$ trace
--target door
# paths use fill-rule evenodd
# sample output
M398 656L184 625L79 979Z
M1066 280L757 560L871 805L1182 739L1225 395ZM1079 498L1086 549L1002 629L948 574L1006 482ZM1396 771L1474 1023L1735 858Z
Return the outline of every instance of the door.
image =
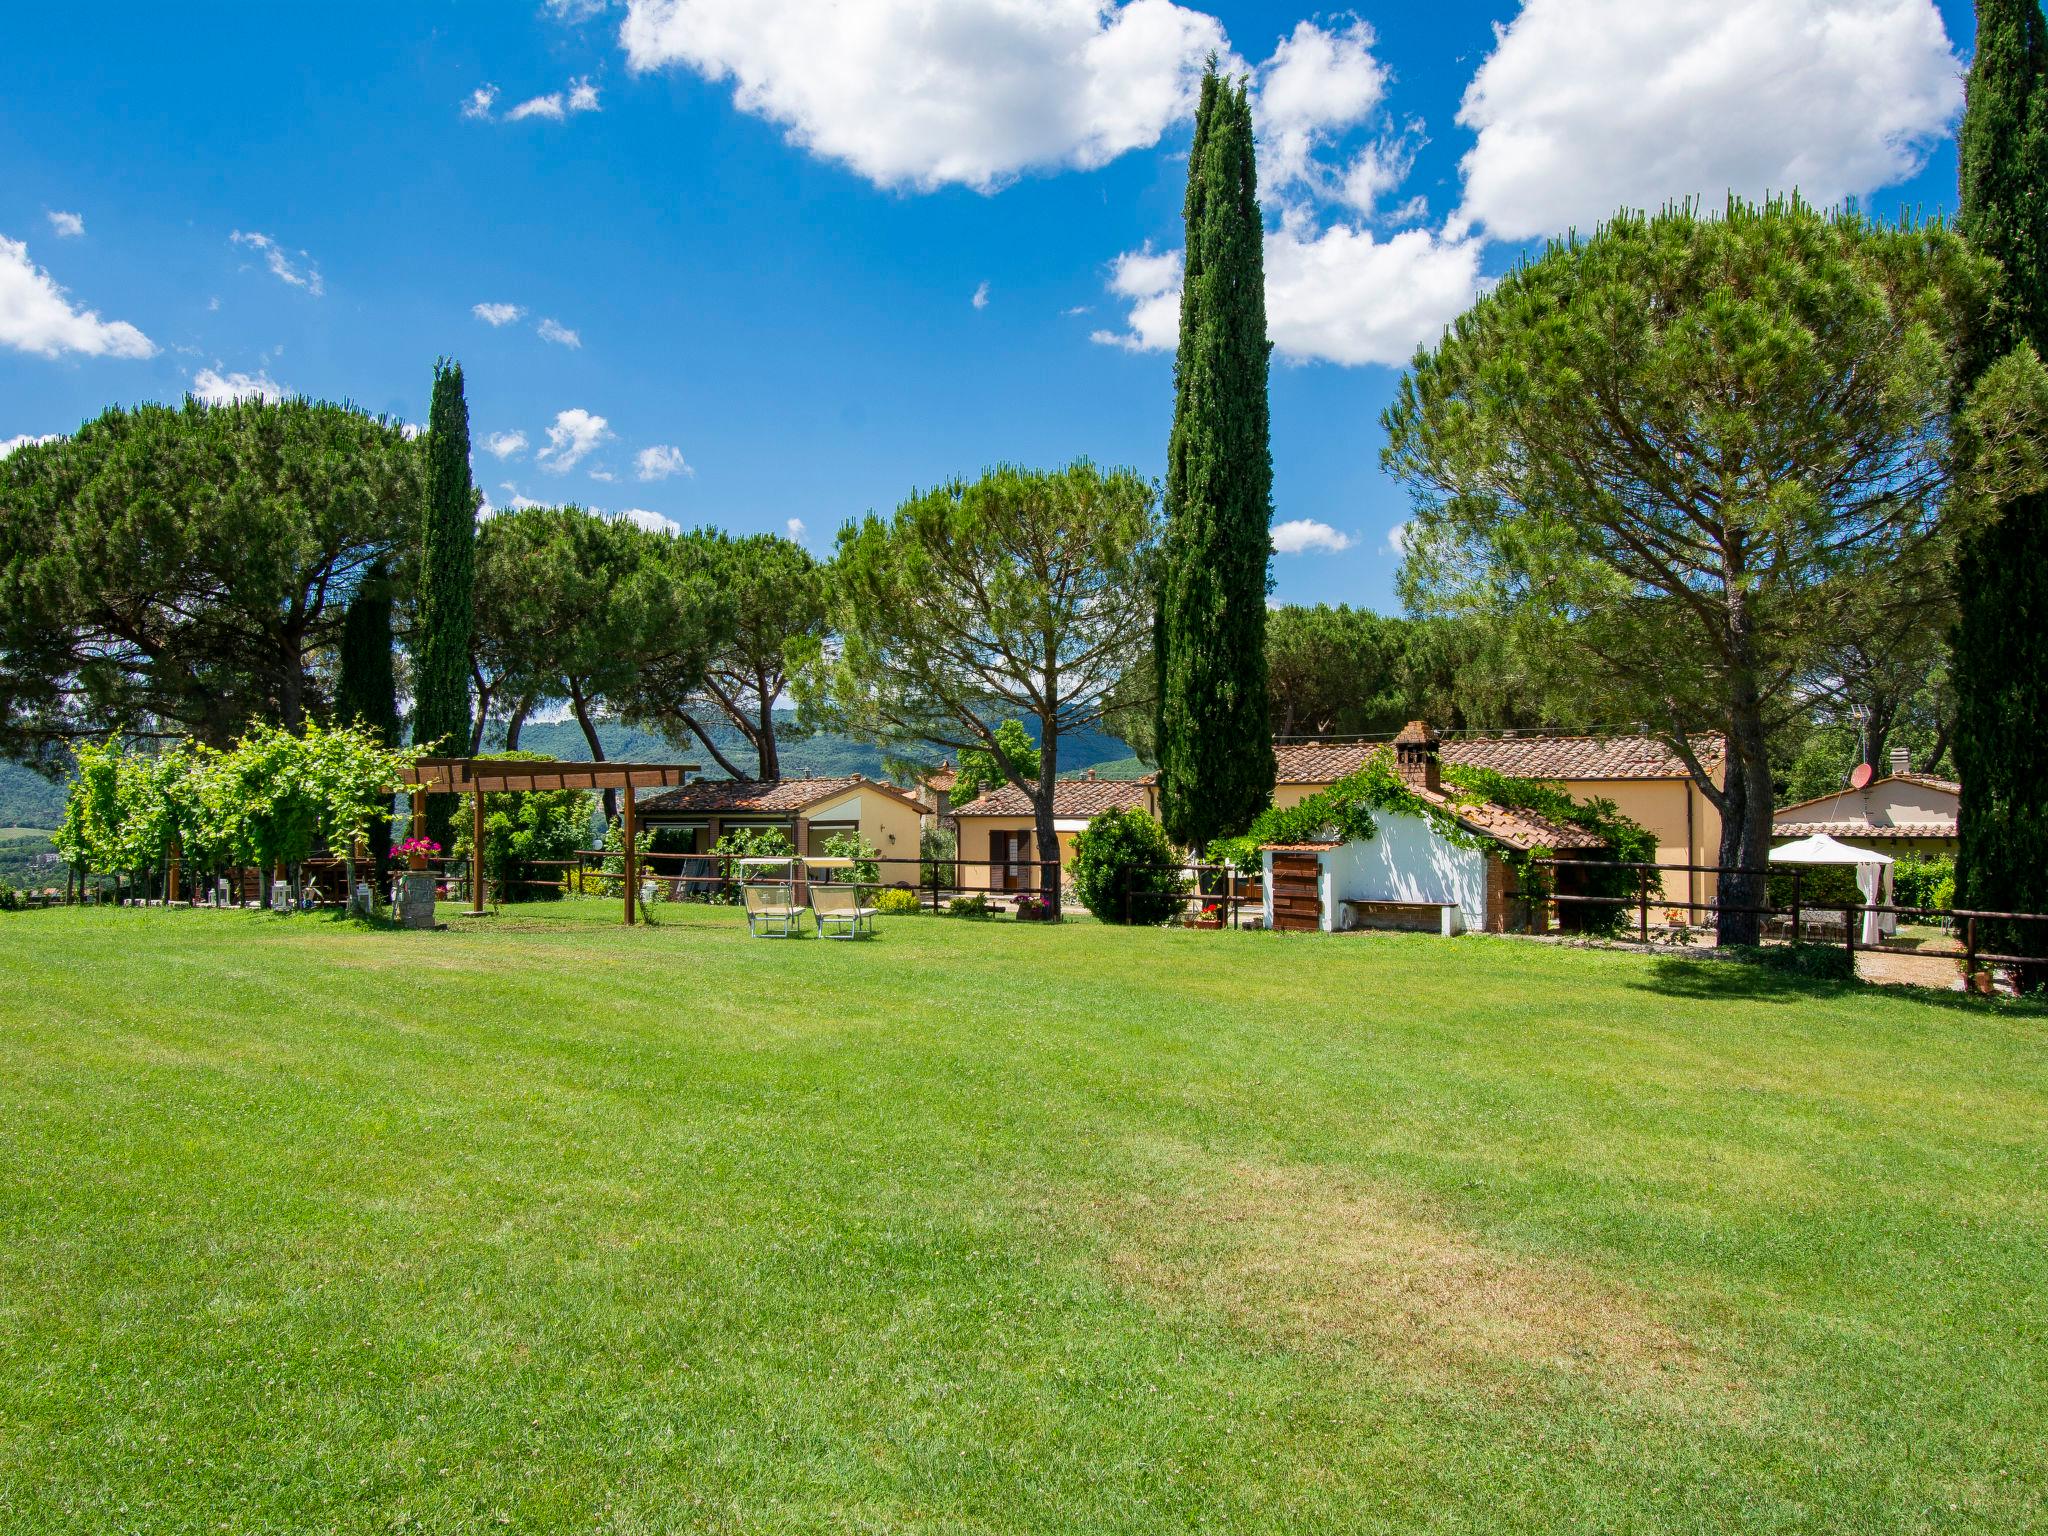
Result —
M1035 889L1034 870L1030 864L1032 835L1029 831L1008 831L996 830L990 832L990 885L994 890L1005 892Z

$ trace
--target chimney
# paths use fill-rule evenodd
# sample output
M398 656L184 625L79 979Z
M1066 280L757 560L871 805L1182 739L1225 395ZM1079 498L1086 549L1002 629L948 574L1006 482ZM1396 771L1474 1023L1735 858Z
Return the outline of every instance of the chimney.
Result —
M1085 771L1084 779L1089 782L1094 782L1097 778L1097 773L1095 768L1091 767Z
M1396 772L1401 779L1412 787L1432 793L1441 793L1439 739L1425 722L1416 720L1408 723L1394 739Z
M1894 775L1904 775L1910 772L1910 752L1908 748L1895 746L1890 751L1890 772Z

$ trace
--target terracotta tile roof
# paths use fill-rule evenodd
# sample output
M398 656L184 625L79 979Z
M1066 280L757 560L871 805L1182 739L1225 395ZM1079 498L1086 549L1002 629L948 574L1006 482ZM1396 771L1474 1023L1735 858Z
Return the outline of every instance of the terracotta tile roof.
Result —
M931 809L895 787L857 775L776 780L703 780L636 802L639 817L677 813L798 814L813 805L856 788L881 792L927 812Z
M1137 780L1060 779L1054 786L1054 817L1059 818L1085 818L1109 809L1150 809L1150 793L1156 774ZM1006 784L991 790L967 805L954 808L953 816L1027 816L1033 814L1030 802L1018 788Z
M1514 777L1557 781L1679 779L1689 777L1684 764L1665 744L1648 736L1520 735L1444 739L1439 749L1443 763L1484 767ZM1277 781L1282 784L1327 784L1356 771L1382 743L1285 743L1275 747ZM1710 734L1694 738L1694 750L1710 770L1721 762L1725 750L1722 736Z
M1475 804L1462 802L1418 788L1414 792L1450 811L1466 828L1524 852L1540 846L1559 851L1601 849L1607 844L1596 834L1579 827L1557 823L1535 813L1486 802Z
M1772 828L1772 837L1799 838L1823 833L1838 838L1883 839L1953 839L1959 836L1956 818L1947 818L1924 822L1892 824L1873 824L1863 818L1819 821L1775 822Z
M936 793L951 792L958 780L958 771L949 758L939 765L924 772L919 779L920 787Z

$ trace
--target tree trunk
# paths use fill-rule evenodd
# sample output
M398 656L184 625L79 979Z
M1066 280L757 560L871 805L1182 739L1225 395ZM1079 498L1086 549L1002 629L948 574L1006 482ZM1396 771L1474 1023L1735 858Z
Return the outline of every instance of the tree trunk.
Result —
M1717 915L1717 945L1756 945L1761 937L1762 913L1729 908L1761 908L1768 903L1768 857L1773 824L1773 794L1761 712L1755 705L1754 691L1737 682L1737 707L1731 712L1727 770L1729 789L1723 815L1719 862L1733 869L1720 875L1720 909Z
M723 771L734 780L744 780L747 776L722 753L704 727L690 714L684 714L681 718Z
M780 778L779 753L773 718L774 697L765 679L757 678L758 718L754 734L754 741L759 767L759 777L763 780L772 781Z
M1061 856L1054 815L1057 780L1057 727L1054 721L1040 714L1040 771L1032 800L1039 859L1057 861ZM1057 862L1041 868L1041 893L1047 903L1049 920L1059 921L1063 903L1062 878L1064 871Z
M606 759L600 741L579 688L571 687L570 694L573 713L585 737L593 762L602 762ZM608 829L618 813L617 790L608 788L602 791L603 814Z
M525 720L530 712L534 701L531 696L525 696L518 700L508 720L505 744L505 750L509 752L518 750L518 744Z

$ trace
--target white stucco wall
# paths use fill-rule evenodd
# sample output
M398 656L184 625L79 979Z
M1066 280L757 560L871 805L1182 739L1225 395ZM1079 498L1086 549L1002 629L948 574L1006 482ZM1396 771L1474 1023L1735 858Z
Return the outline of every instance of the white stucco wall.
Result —
M1426 820L1415 816L1375 812L1375 837L1348 843L1320 854L1323 930L1334 931L1345 921L1344 900L1456 903L1464 930L1481 930L1485 927L1486 861L1482 851L1458 847L1444 840ZM1265 855L1265 921L1271 927L1271 852Z

